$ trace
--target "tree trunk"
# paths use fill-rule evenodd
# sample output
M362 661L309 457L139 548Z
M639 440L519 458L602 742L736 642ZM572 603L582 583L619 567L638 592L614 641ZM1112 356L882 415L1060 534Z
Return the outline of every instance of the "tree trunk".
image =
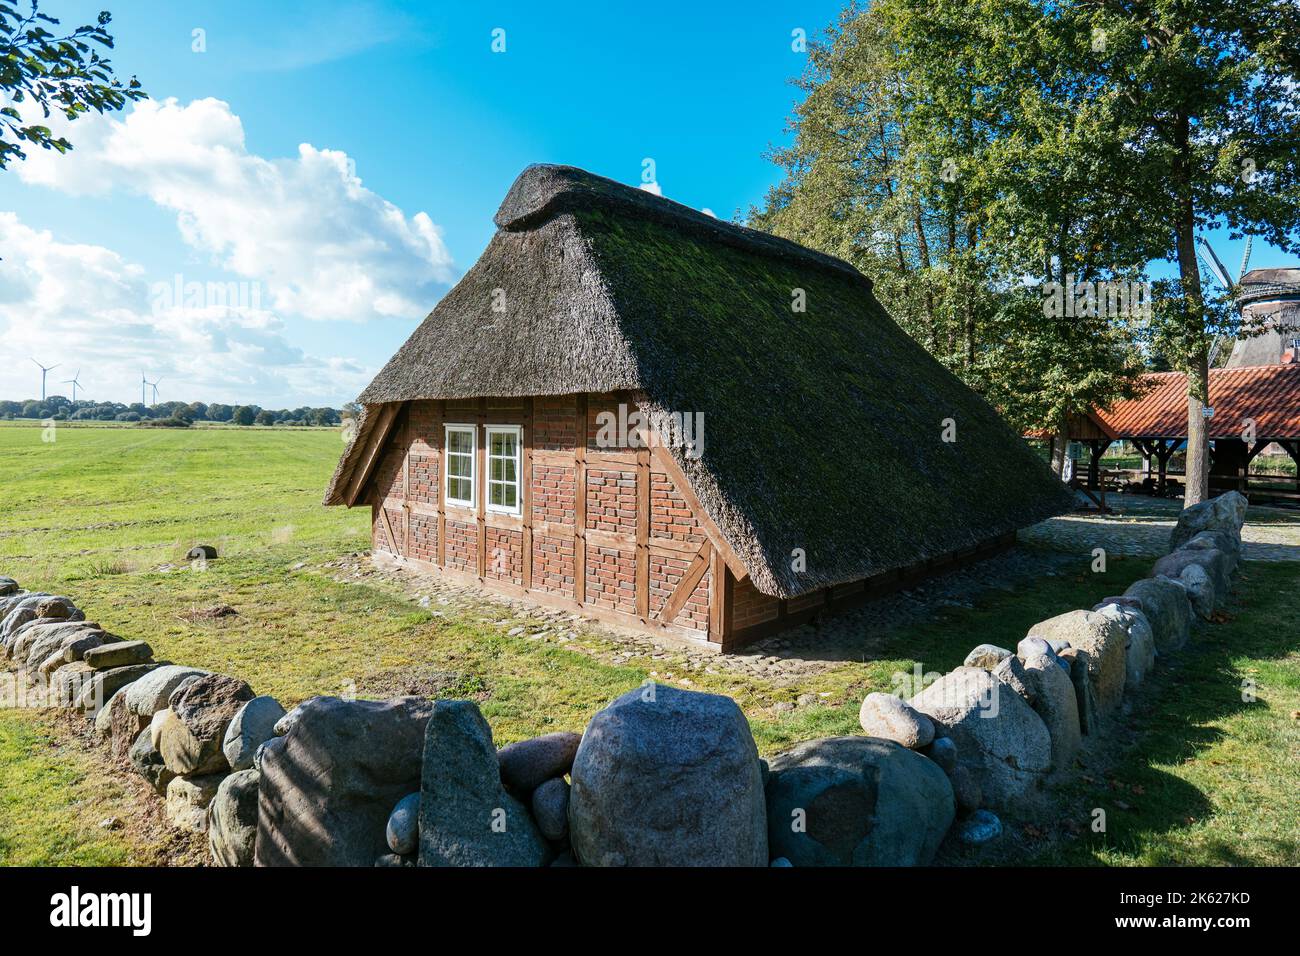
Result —
M1058 423L1051 437L1051 444L1050 465L1053 472L1059 480L1063 478L1069 441L1065 421L1063 417Z
M1178 128L1180 154L1175 166L1178 183L1178 207L1176 225L1176 246L1183 294L1187 302L1189 328L1185 330L1187 347L1186 363L1188 390L1187 404L1188 424L1184 508L1209 498L1209 476L1208 421L1203 413L1209 398L1208 377L1208 346L1206 341L1204 307L1195 247L1195 214L1190 188L1191 162L1189 140L1189 122L1185 116L1180 118Z

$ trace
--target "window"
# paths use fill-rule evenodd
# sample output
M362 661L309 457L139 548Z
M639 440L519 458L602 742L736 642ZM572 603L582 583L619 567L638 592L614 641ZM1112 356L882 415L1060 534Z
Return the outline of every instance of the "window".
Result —
M521 470L521 426L490 425L486 427L488 472L486 510L519 515L521 511L520 476Z
M475 506L474 487L474 473L476 442L475 427L471 425L447 425L445 446L446 504L471 508Z

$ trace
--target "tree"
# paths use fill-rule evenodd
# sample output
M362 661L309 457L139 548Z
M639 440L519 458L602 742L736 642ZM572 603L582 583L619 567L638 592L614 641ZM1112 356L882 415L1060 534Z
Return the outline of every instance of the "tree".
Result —
M254 420L257 425L267 426L276 424L276 416L274 412L267 410L263 410L257 413Z
M1152 346L1188 375L1187 505L1208 497L1208 348L1216 331L1230 331L1236 315L1221 302L1208 301L1201 284L1195 245L1198 231L1227 225L1236 237L1252 233L1291 253L1300 250L1300 78L1300 34L1281 25L1296 19L1293 0L1198 0L1197 4L1162 0L1099 0L1066 8L1080 46L1095 55L1072 60L1076 86L1089 95L1075 119L1096 134L1087 151L1105 169L1105 181L1095 184L1094 196L1104 194L1121 213L1111 222L1114 234L1126 234L1137 255L1174 262L1178 278L1166 284L1164 313L1151 330Z
M252 407L246 406L237 406L233 411L231 421L237 425L246 426L253 425L256 419L257 412Z
M956 374L991 400L1021 429L1060 431L1067 416L1129 394L1141 364L1121 320L1047 318L1042 291L1096 252L1086 210L1074 211L1071 195L1060 193L1061 167L1069 161L1052 122L1052 63L1062 39L1052 31L1035 34L1042 12L1029 0L1002 0L993 15L979 2L934 5L916 0L877 0L867 10L851 5L824 38L810 47L808 70L799 83L807 98L795 109L793 145L772 154L788 173L761 210L752 210L750 223L845 258L875 280L877 293L902 327ZM1023 35L1018 50L998 39L1007 29ZM1042 286L1026 285L1030 276L1041 278Z
M25 120L19 107L32 103L47 119L55 110L71 121L92 110L101 113L123 109L126 103L147 96L134 76L124 83L114 76L111 61L101 56L94 46L111 49L114 41L108 30L111 14L101 11L95 24L80 26L60 36L45 28L60 25L58 20L40 12L37 0L32 0L25 15L7 3L0 3L0 103L0 171L13 159L25 158L23 142L64 153L73 147L65 137L55 137L48 127Z

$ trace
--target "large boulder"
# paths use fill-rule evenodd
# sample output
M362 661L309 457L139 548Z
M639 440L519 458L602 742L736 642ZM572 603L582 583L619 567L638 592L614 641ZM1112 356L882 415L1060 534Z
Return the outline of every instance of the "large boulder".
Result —
M1024 662L1024 676L1035 696L1032 706L1047 728L1051 741L1051 762L1053 771L1062 772L1071 767L1081 744L1081 727L1075 689L1067 671L1061 667L1056 655L1038 655Z
M960 667L933 683L909 701L915 709L930 716L956 742L959 767L966 767L977 779L985 801L996 807L1011 805L1037 787L1052 767L1052 740L1043 721L1015 690L984 669Z
M667 685L646 685L626 693L594 716L583 737L571 772L570 837L577 859L585 865L673 865L768 866L766 812L759 758L747 721L737 705L727 697L678 689Z
M108 739L110 750L114 758L125 758L141 733L150 723L149 718L140 717L131 711L126 703L126 688L118 690L97 716L95 724L97 732Z
M529 794L548 779L567 774L571 768L581 741L581 734L570 732L556 732L506 745L497 753L501 779L510 790L523 795Z
M1210 620L1213 616L1215 609L1220 602L1220 595L1209 573L1196 564L1185 567L1178 578L1168 578L1174 583L1185 589L1194 614L1204 620Z
M416 854L419 846L419 820L420 792L415 792L401 799L390 815L385 830L388 846L397 856L406 857Z
M1232 567L1231 557L1217 549L1197 548L1199 549L1181 549L1164 556L1156 561L1153 567L1151 577L1159 576L1177 580L1189 565L1198 565L1203 569L1213 582L1220 599L1227 594L1230 586Z
M548 840L554 842L564 841L568 835L568 810L571 786L563 777L556 777L540 785L532 794L531 805L533 816L542 835Z
M93 719L104 705L120 690L149 672L156 665L148 664L137 664L105 670L93 670L73 705L79 709L88 717Z
M541 866L547 861L548 849L524 805L505 791L491 732L474 701L435 701L426 729L419 807L419 866Z
M285 710L275 698L268 696L258 696L244 704L231 720L223 739L222 750L232 770L239 771L251 768L257 748L275 735L274 726L285 714Z
M135 770L146 779L159 795L165 795L168 785L175 776L166 766L154 743L150 728L148 727L140 732L129 751L128 757Z
M60 666L49 677L48 702L51 707L72 707L95 672L81 660Z
M1231 491L1182 510L1170 537L1169 551L1177 551L1188 541L1201 531L1216 530L1225 532L1240 542L1240 532L1245 520L1248 503L1247 499L1237 491Z
M161 754L168 769L177 775L223 773L230 769L220 745L221 741L209 737L200 739L190 730L171 707L155 714L150 725L155 745Z
M253 865L257 831L259 776L256 770L246 769L228 775L221 782L208 808L207 825L211 857L214 865L225 867L249 867Z
M1242 544L1239 539L1224 531L1214 530L1208 530L1197 533L1177 550L1193 551L1204 550L1217 550L1226 556L1229 573L1235 571L1241 560Z
M860 725L869 736L894 741L910 749L917 749L929 745L935 738L934 726L929 718L915 710L900 698L892 694L876 692L866 695L860 708L859 717Z
M1013 651L991 644L985 643L977 646L969 653L963 662L963 666L976 667L991 670L1003 661L1013 655Z
M842 737L807 741L773 758L767 789L768 841L770 854L788 859L794 866L912 866L930 864L955 815L954 791L946 774L934 762L894 742L870 737Z
M261 747L258 828L255 863L260 866L371 866L378 857L388 852L385 835L387 819L398 800L419 788L426 729L433 705L423 698L407 697L385 702L343 700L333 697L317 697L302 705L298 718L286 736L276 738Z
M63 650L70 643L84 640L91 635L98 638L102 642L110 637L95 624L83 621L71 621L62 620L33 624L24 630L20 640L15 642L15 658L25 663L30 668L40 669L47 660L53 657L64 664L76 657L65 660ZM51 667L44 671L49 674L55 668Z
M1099 714L1103 718L1117 710L1121 706L1126 678L1126 651L1128 638L1124 623L1101 612L1075 610L1033 625L1029 631L1029 636L1048 640L1059 639L1068 641L1070 647L1087 651L1090 674Z
M18 582L13 578L6 576L0 576L0 596L12 595L20 590Z
M168 723L159 746L170 769L179 774L213 772L230 769L223 750L227 731L235 716L254 695L248 684L239 679L219 674L209 674L178 687L171 696L169 707L177 720Z
M16 630L9 641L9 656L21 665L34 666L40 664L65 638L98 629L97 625L81 621L34 619L27 624Z
M166 790L165 814L169 822L177 828L195 833L204 833L207 829L207 810L224 778L222 774L177 776L168 783Z
M1184 645L1190 633L1192 618L1192 609L1186 588L1166 578L1147 578L1135 582L1126 591L1124 596L1136 600L1152 629L1157 650L1162 652L1176 649Z
M155 714L167 707L171 696L178 688L210 673L204 670L172 664L160 666L135 682L128 688L126 701L129 708L139 716L150 718Z
M1112 604L1103 607L1098 613L1114 618L1122 624L1127 635L1125 675L1125 689L1130 692L1136 689L1153 670L1156 656L1156 647L1152 628L1144 613L1138 609L1122 605Z
M94 669L101 670L137 664L149 663L153 661L153 652L151 646L144 640L109 642L85 651L82 658Z
M1059 655L1060 659L1066 662L1071 683L1074 690L1080 730L1083 735L1094 735L1099 728L1096 698L1092 682L1091 656L1084 649L1068 648Z

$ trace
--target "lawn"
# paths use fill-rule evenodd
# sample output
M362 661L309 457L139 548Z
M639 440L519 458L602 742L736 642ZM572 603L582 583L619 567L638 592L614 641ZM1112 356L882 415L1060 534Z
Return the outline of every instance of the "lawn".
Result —
M648 678L731 695L749 716L761 752L770 755L802 739L857 732L857 705L870 690L890 690L898 672L949 670L981 641L1013 645L1032 622L1118 592L1147 569L1141 561L1114 559L1104 577L1087 572L1089 555L1078 556L1078 572L1045 577L1018 591L991 590L969 607L939 607L925 623L883 629L865 659L829 664L796 685L702 664L674 651L616 657L627 646L598 627L567 621L543 626L489 600L455 597L349 571L350 556L368 546L366 513L323 508L319 500L343 443L333 430L59 428L48 443L38 427L0 427L0 574L75 598L91 618L124 637L148 639L159 658L235 674L288 705L320 693L381 697L410 690L478 700L499 744L555 729L581 730L595 710ZM1289 714L1300 707L1300 615L1293 600L1300 564L1250 565L1229 622L1207 627L1134 712L1140 731L1062 795L1072 807L1092 807L1128 786L1127 810L1113 814L1106 839L1072 835L1052 841L1014 825L998 862L1226 863L1231 845L1245 862L1297 862L1297 723ZM126 813L131 784L64 721L30 711L0 710L0 862L139 863L179 857L155 829L98 827L99 820ZM222 557L199 570L183 560L186 549L199 542L215 545ZM1258 703L1241 704L1239 684L1249 675L1258 681ZM200 613L219 604L235 608L233 616L209 618ZM810 693L818 703L789 706Z

